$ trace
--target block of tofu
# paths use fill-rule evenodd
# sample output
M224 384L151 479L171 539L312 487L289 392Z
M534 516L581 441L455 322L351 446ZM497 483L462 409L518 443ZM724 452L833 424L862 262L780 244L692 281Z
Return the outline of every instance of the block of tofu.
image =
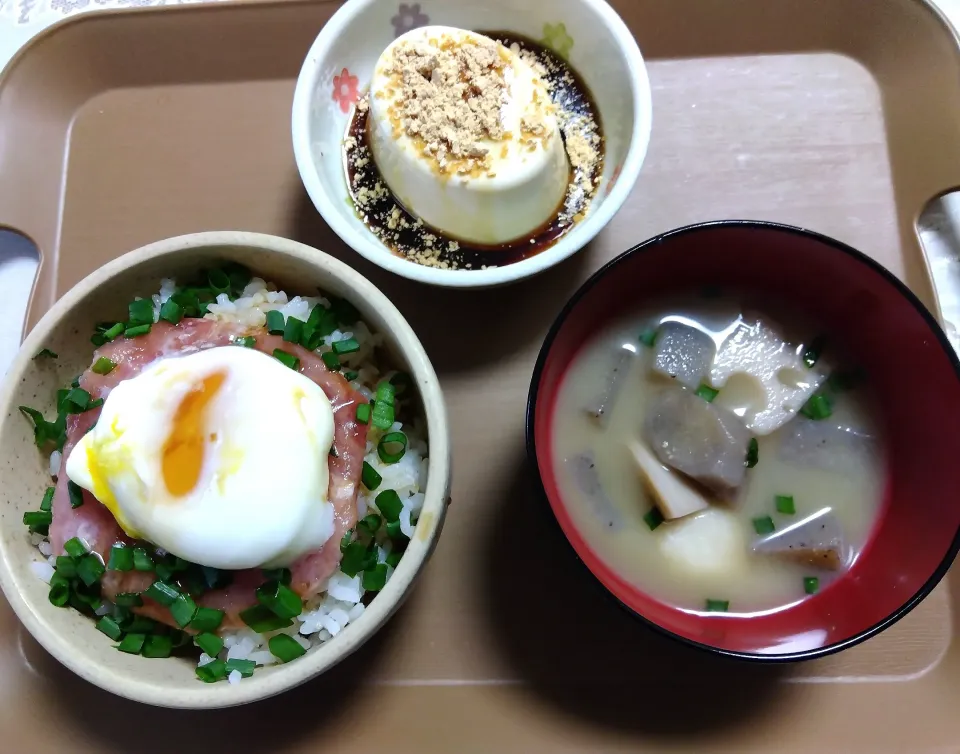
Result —
M826 379L828 372L820 362L813 368L808 368L803 361L803 347L788 343L780 334L777 328L767 321L752 316L745 317L729 336L721 343L709 373L708 383L715 388L721 388L736 375L748 375L762 388L759 405L750 406L741 417L749 430L758 435L770 434L792 418Z

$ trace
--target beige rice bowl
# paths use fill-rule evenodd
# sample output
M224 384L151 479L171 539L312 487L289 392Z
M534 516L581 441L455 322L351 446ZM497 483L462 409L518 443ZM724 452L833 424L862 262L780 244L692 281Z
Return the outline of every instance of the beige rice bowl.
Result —
M355 566L346 574L340 564L318 589L317 595L304 599L301 612L293 618L289 626L259 633L249 627L213 630L222 640L222 647L213 654L193 648L198 677L203 680L225 680L226 684L214 684L218 689L260 683L270 686L249 698L269 695L291 684L268 680L273 676L252 674L252 670L284 663L285 671L301 663L309 663L315 649L329 642L344 641L344 655L356 647L389 616L402 599L416 571L429 554L439 528L449 483L449 459L445 436L440 459L434 465L443 474L433 489L443 488L438 502L436 493L431 496L431 511L425 515L428 474L432 461L428 447L428 428L424 416L436 411L439 404L445 432L445 418L435 384L436 378L425 357L412 359L414 364L409 373L388 369L384 359L388 351L397 351L396 346L387 344L382 332L373 332L365 321L362 303L354 296L349 296L357 305L359 319L346 326L342 324L312 344L316 355L340 362L340 371L353 389L369 402L377 396L378 385L396 383L395 420L390 427L378 426L369 420L364 455L364 483L357 483L356 522L374 522L374 530L364 529L367 552L366 569L378 573L383 583L373 593L363 587L367 582L366 571L357 573ZM202 315L202 319L245 328L264 328L268 323L268 313L277 312L288 322L291 318L306 323L316 307L333 310L335 300L324 296L292 296L260 277L254 277L233 294L221 292ZM38 581L49 583L57 578L58 557L64 552L54 552L50 539L41 526L25 534L36 555L28 568ZM249 700L248 694L237 694L236 698L213 702L209 696L184 703L179 699L158 700L142 693L118 688L93 676L95 682L121 694L170 706L219 706ZM151 297L153 323L163 323L164 306L178 290L177 280L167 277L161 281L160 291ZM122 610L105 598L96 606L91 623L116 618L117 626L130 619L130 610ZM406 447L400 458L385 459L378 447L384 435L401 432L406 439ZM287 636L309 655L291 657L271 651L271 640L281 634ZM400 502L393 513L391 535L386 534L389 517L378 506L377 497L386 490L393 490ZM409 329L386 299L376 291L377 300L366 304L379 307L378 316L385 316ZM58 450L49 455L49 473L55 485L66 466ZM350 284L373 289L362 278L333 260L324 260L325 265L351 277ZM27 609L15 598L13 605L33 630L35 604ZM111 264L91 277L109 275L132 262L125 257ZM38 353L36 336L43 337L43 320L23 347ZM70 293L44 319L60 314L65 307L79 302ZM360 538L356 525L340 543L340 552ZM28 359L35 364L42 360L22 352L12 371L25 367ZM246 234L229 234L254 241L267 239L272 243L280 240ZM282 242L301 256L306 248L291 242ZM408 567L407 559L415 561L398 585L393 580ZM167 553L159 546L153 556L159 564ZM171 627L169 632L180 636L179 642L189 642L184 636L190 629L182 633ZM214 686L193 680L197 686L211 693ZM350 342L350 351L341 353L336 345ZM56 339L43 339L42 344L53 350ZM379 478L373 491L366 486L367 481ZM308 677L298 673L290 682L297 683ZM153 246L171 245L182 239L172 239ZM3 583L9 595L10 579L6 574ZM99 635L100 640L109 648L111 639ZM28 502L21 506L29 511L37 506ZM408 331L405 335L419 348L419 344ZM42 631L37 637L49 648ZM340 659L339 655L322 665L327 666ZM181 357L193 348L165 359ZM106 554L96 556L106 566ZM71 662L65 663L89 677ZM126 662L130 655L116 654ZM152 247L126 255L132 257ZM113 315L119 313L111 310L100 314ZM362 634L358 626L369 624ZM208 263L223 259L215 255ZM89 552L92 547L79 538ZM64 661L54 645L52 651ZM409 361L412 354L405 353L403 358ZM378 615L364 617L371 610ZM347 639L356 631L355 641ZM302 258L294 265L304 265Z

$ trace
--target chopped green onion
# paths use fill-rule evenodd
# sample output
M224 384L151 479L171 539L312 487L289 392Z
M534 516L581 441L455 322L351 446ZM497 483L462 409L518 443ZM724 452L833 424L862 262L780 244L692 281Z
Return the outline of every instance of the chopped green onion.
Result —
M753 526L757 534L762 535L772 533L775 529L774 522L770 516L765 516L752 519Z
M150 633L156 631L158 627L157 623L151 619L144 616L133 615L129 622L124 624L124 629L129 632L138 633Z
M283 332L283 340L292 343L299 343L301 339L302 331L304 325L303 321L292 316L287 318Z
M399 516L403 506L399 496L396 491L392 489L388 489L381 492L375 499L376 506L380 512L388 522L395 522L399 520Z
M816 577L806 577L803 579L804 585L804 590L806 594L811 595L816 594L819 589L819 579Z
M360 318L360 313L353 304L344 299L335 298L331 300L331 312L339 324L346 325L354 325Z
M359 424L368 424L371 416L371 408L369 403L362 403L357 405L356 414L356 418Z
M639 337L639 342L648 348L652 348L655 344L658 332L656 329L648 329L641 333Z
M124 332L126 326L122 323L116 323L102 333L103 338L107 341L110 341L114 339Z
M796 512L794 500L793 496L779 495L775 495L775 502L776 510L780 513L788 515L794 515Z
M138 654L141 652L146 639L146 635L142 633L127 633L120 642L116 648L120 651L130 654Z
M87 586L91 586L99 581L105 571L103 564L95 553L89 553L77 562L77 575Z
M344 355L358 351L360 346L357 340L353 338L349 338L344 340L339 341L332 344L333 351L338 355Z
M266 313L266 328L270 334L282 335L284 333L285 325L283 314L277 310L271 310Z
M155 565L152 558L143 547L133 547L133 559L134 569L138 571L150 572L154 571Z
M694 393L699 397L710 403L716 398L719 393L719 391L705 384L701 384Z
M389 382L394 386L396 394L406 392L412 384L412 379L410 375L404 372L400 372L398 371L390 377Z
M286 586L290 585L292 578L292 574L289 568L281 567L282 568L262 569L262 573L265 579L277 581Z
M55 422L47 422L41 413L35 409L25 406L18 406L19 411L33 424L35 445L43 450L49 443L53 443L58 449L62 449L66 438L65 426L66 418L62 413ZM65 395L69 391L63 391ZM58 399L58 411L60 404Z
M152 658L166 658L170 656L173 646L173 641L171 637L166 635L151 635L146 637L141 653L143 657Z
M332 351L321 353L321 359L329 371L338 371L341 367L338 356Z
M216 659L204 665L196 667L195 672L198 678L207 683L213 683L221 680L227 676L226 663L224 660Z
M242 621L256 633L264 633L282 628L288 627L292 624L292 620L283 618L276 615L268 608L259 604L243 611L239 615Z
M363 568L367 555L367 547L360 542L354 541L349 544L343 554L340 565L340 570L345 574L350 577L356 576Z
M152 325L147 324L130 327L124 330L124 336L128 338L132 338L148 334L151 331Z
M239 346L249 348L253 348L256 344L256 340L254 336L245 336L234 339L233 344Z
M299 615L303 609L302 601L298 594L278 581L271 581L256 588L256 595L258 602L269 609L280 618L293 618Z
M800 410L800 413L813 420L822 420L831 416L833 409L832 400L827 394L819 393L812 396Z
M403 552L399 550L393 550L387 554L385 561L387 565L396 568L402 558Z
M105 615L100 618L96 625L97 629L115 641L119 641L124 633L113 618L108 615Z
M357 371L348 371L344 373L344 377L348 382L352 382L358 378L359 374Z
M756 438L751 438L748 444L748 448L745 460L745 466L748 468L752 468L756 466L758 462L758 442Z
M813 340L808 348L805 350L802 358L805 365L809 368L814 367L820 357L826 342L824 336L816 336Z
M42 348L34 357L34 359L47 358L58 359L58 354L47 348Z
M52 508L52 502L55 492L55 487L48 487L45 491L44 495L40 504L40 510L49 512Z
M66 605L69 599L70 593L70 584L68 579L55 572L50 581L50 589L48 594L48 598L51 603L58 607L62 607Z
M143 605L143 601L139 593L129 592L131 593L118 593L113 600L115 604L121 607L139 607Z
M211 289L217 293L229 293L231 286L230 279L226 273L219 269L211 269L206 276Z
M194 638L195 644L205 653L211 657L216 658L218 654L222 651L224 644L223 639L215 634L207 632L197 634Z
M101 398L92 401L87 405L87 410L92 410L98 408L103 405L105 399Z
M255 661L239 659L231 659L226 661L226 670L228 675L235 670L239 672L242 677L249 677L253 675L256 665Z
M175 602L180 595L179 591L174 587L159 580L152 583L150 587L146 590L145 595L162 605L169 607Z
M300 364L299 358L278 348L273 350L273 355L275 358L286 366L296 371L299 370Z
M52 521L52 513L49 511L42 511L37 511L27 512L23 514L23 524L29 527L33 530L44 528L48 528Z
M174 573L174 570L170 564L161 561L156 564L155 571L158 578L162 581L170 581Z
M71 481L68 480L67 487L71 508L75 509L83 505L83 491L80 486Z
M64 547L65 552L70 556L74 558L81 558L88 553L86 545L79 538L75 537L65 542Z
M331 447L328 453L329 456L334 458L338 458L339 456L338 452L337 451L335 445L331 445Z
M103 335L99 333L95 333L90 339L90 341L94 346L98 348L102 346L107 342Z
M205 566L201 566L200 569L203 575L204 580L208 589L217 589L222 588L230 584L233 578L231 572L218 569L213 567Z
M304 648L293 638L286 634L278 634L269 639L268 646L272 654L285 663L293 660L305 654Z
M192 622L198 610L196 603L189 595L181 593L173 602L169 607L172 616L179 627L184 628Z
M131 571L134 567L134 554L133 549L123 544L116 544L112 546L110 555L107 566L108 570L121 571Z
M116 363L106 357L99 357L91 368L93 372L100 375L104 375L108 374L116 367Z
M228 277L231 288L238 296L242 293L244 288L249 284L253 276L249 269L238 263L234 262L228 262L222 265L221 269Z
M375 427L384 430L389 430L393 425L395 418L395 387L386 380L378 384L372 415L372 422Z
M65 396L62 403L62 409L71 414L77 414L82 413L90 407L91 399L90 393L81 388L72 388Z
M357 527L368 534L372 535L379 529L383 522L381 517L376 514L369 514L358 522Z
M382 477L368 462L364 461L362 468L361 480L364 486L370 491L374 491L378 488L382 481Z
M377 450L380 460L386 463L397 463L405 454L407 446L407 436L402 432L390 432L383 436L378 443Z
M353 537L353 531L352 529L345 532L341 539L340 544L340 550L343 554L352 541Z
M189 627L195 630L203 632L211 632L217 630L220 626L224 618L225 614L222 610L204 607L199 607L190 622Z
M153 323L153 303L151 299L139 299L130 303L128 307L128 320L127 324L128 328Z
M61 555L56 557L56 569L64 578L71 579L76 578L77 575L76 564L75 560L69 556L65 555Z
M707 599L705 609L709 612L727 612L729 608L729 600L721 600Z
M161 306L159 312L159 318L170 323L175 325L179 323L183 317L184 311L183 307L171 298L165 301Z
M655 530L658 527L665 521L661 511L657 507L653 507L644 515L643 520L651 531Z
M403 542L407 540L406 535L402 532L399 521L394 521L387 524L385 528L388 536L391 540Z
M377 564L374 568L363 572L362 585L364 590L372 592L382 590L386 582L387 570L387 565L385 564Z

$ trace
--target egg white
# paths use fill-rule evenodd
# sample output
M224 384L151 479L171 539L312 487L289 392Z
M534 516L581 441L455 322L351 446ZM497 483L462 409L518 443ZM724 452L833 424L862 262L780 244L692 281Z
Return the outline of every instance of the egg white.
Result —
M328 499L328 457L335 436L332 404L317 384L268 355L252 349L231 345L161 360L114 387L106 399L97 425L78 442L66 461L66 476L105 504L127 535L148 541L188 561L222 569L284 566L325 544L334 532L334 510ZM171 494L163 469L163 451L176 426L180 405L213 375L223 375L221 384L200 413L202 460L196 484L183 495Z

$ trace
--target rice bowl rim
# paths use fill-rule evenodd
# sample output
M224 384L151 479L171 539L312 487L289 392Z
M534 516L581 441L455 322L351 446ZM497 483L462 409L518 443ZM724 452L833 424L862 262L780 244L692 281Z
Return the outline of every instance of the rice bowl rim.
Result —
M231 249L242 248L295 259L315 269L317 280L336 279L349 291L341 295L356 306L372 332L381 334L406 359L422 400L427 429L428 455L428 477L416 533L386 586L341 634L310 649L307 654L290 663L259 668L255 674L238 684L206 684L194 677L189 684L179 684L176 693L102 663L86 650L78 651L79 642L70 638L69 625L60 625L58 609L47 602L45 591L32 590L29 599L21 590L14 566L31 550L25 527L22 541L0 535L0 586L17 616L31 634L56 659L79 676L116 695L155 706L200 709L219 708L243 704L273 696L301 684L333 667L367 641L398 609L434 547L445 516L451 484L451 450L447 414L438 379L424 349L407 321L383 293L356 271L331 256L305 244L267 234L233 231L209 231L167 238L123 254L85 277L54 303L25 338L0 387L0 435L20 416L13 402L33 358L52 334L69 326L72 312L107 281L156 259L178 255L189 249L214 248L223 259L229 259ZM374 326L363 312L367 309L376 310L387 327ZM22 526L19 521L4 515L6 528ZM106 636L101 637L106 647L115 652ZM251 272L260 275L254 263ZM169 662L185 662L176 657ZM286 291L291 297L299 291Z

